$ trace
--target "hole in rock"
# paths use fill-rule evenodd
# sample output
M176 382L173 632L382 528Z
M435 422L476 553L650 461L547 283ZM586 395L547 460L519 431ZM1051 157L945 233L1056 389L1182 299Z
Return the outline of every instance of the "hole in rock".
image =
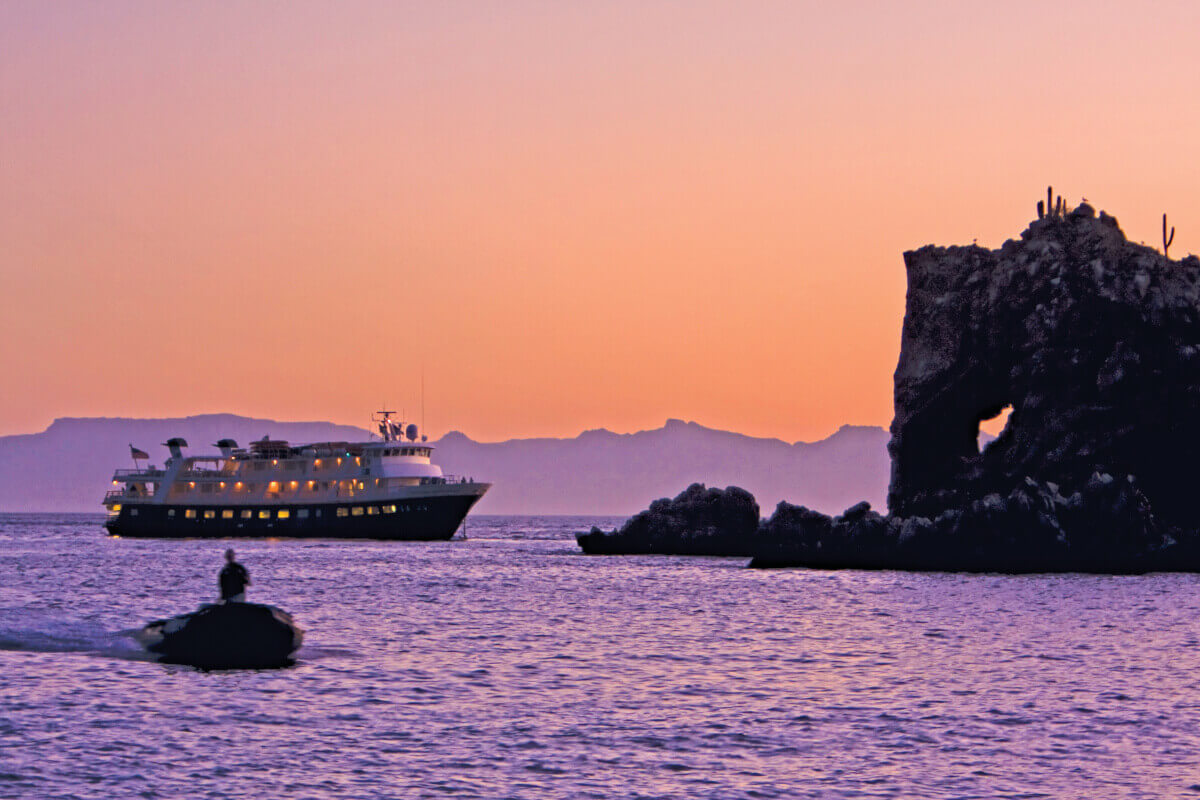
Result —
M1013 407L1009 404L1002 407L994 415L980 419L979 426L978 446L981 452L997 438L1007 427Z

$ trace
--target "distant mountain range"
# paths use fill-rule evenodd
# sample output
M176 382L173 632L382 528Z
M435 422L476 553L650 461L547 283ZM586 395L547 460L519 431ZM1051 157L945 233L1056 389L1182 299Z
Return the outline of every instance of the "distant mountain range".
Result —
M706 428L693 422L670 420L661 428L629 434L593 429L570 439L520 439L491 443L477 442L455 431L436 442L435 460L448 473L465 475L496 484L476 508L478 513L614 515L634 514L659 497L673 496L695 481L717 486L738 485L755 494L765 515L782 499L834 514L863 499L883 509L890 467L886 446L889 433L880 427L846 426L822 441L790 443ZM322 422L282 422L223 414L170 419L58 418L42 433L0 437L0 511L99 511L114 468L130 466L129 443L149 452L153 462L161 464L166 454L160 443L175 435L189 440L191 454L214 453L213 441L231 437L243 445L267 435L297 443L316 441L362 441L368 437L365 429Z

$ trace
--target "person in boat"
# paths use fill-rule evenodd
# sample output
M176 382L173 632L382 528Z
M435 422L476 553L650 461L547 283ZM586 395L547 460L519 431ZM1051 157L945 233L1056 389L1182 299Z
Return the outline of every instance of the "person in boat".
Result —
M226 563L219 574L219 583L222 602L245 602L245 587L251 583L248 572L245 567L235 560L235 553L233 549L226 549L225 554Z

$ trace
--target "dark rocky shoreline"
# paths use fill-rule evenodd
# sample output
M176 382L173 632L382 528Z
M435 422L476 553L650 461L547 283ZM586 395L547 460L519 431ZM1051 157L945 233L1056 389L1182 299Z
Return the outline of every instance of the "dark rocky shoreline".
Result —
M750 493L735 486L725 489L707 488L702 484L693 484L674 499L662 499L652 502L648 510L631 517L618 531L606 532L594 527L590 532L576 535L577 541L584 553L604 555L653 554L727 556L754 556L754 542L759 527L760 513L758 504Z
M863 502L834 517L782 502L769 519L759 521L755 499L736 486L723 490L694 485L672 500L660 500L617 530L577 536L583 552L750 556L752 566L927 570L1023 573L1076 571L1119 574L1153 571L1200 571L1195 489L1200 479L1200 258L1172 261L1149 247L1128 242L1114 218L1085 204L1071 211L1061 201L1039 207L1039 219L996 251L977 247L926 247L904 254L909 286L895 386L895 415L891 426L889 515L878 514ZM1011 408L1005 431L980 450L979 424Z

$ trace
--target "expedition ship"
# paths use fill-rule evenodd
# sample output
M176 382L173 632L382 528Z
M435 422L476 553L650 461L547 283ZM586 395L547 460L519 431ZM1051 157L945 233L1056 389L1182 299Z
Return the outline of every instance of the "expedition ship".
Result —
M136 468L115 470L113 486L102 501L108 512L106 527L111 535L134 537L285 537L443 540L452 538L474 504L492 485L444 473L431 459L434 446L418 440L416 425L404 426L390 418L391 412L379 412L380 440L359 443L325 442L294 446L285 441L265 438L242 450L233 439L222 439L215 444L221 455L184 456L185 440L176 437L164 443L171 453L162 469L140 466L139 460L150 456L130 445Z

